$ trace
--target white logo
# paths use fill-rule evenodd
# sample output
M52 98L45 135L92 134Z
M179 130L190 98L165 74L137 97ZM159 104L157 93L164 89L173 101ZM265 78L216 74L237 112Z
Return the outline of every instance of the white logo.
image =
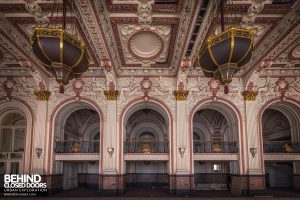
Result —
M19 188L47 188L46 183L41 183L41 179L42 179L40 175L25 175L9 174L5 174L4 177L4 188L10 189Z

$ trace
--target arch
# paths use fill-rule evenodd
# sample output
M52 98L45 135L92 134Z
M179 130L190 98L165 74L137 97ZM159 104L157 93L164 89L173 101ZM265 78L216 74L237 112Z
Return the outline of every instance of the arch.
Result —
M192 108L190 113L189 116L189 123L190 143L193 144L193 118L196 112L200 110L208 108L213 109L219 111L223 114L227 121L230 127L232 126L232 130L233 130L236 137L236 141L240 142L239 143L239 156L241 159L241 164L239 167L241 175L246 173L245 165L244 150L244 145L243 124L243 120L242 115L237 106L228 100L220 97L216 97L216 100L212 101L212 98L206 98L200 101ZM191 159L190 160L190 165L193 166L193 145L191 145L190 150L191 154L190 155Z
M4 100L0 100L0 111L1 121L7 114L12 113L18 113L24 116L26 124L25 137L24 151L23 168L23 173L30 173L31 169L32 159L32 137L33 139L34 116L32 111L30 107L23 101L14 98L9 101ZM26 160L27 162L24 161Z
M65 100L61 102L55 107L50 116L50 128L49 134L50 132L50 137L49 144L50 148L48 148L48 158L47 169L46 171L51 174L52 174L53 168L53 152L55 136L55 131L56 131L58 127L54 126L58 120L63 120L59 123L64 124L68 116L72 113L77 110L84 109L91 109L91 108L97 112L99 116L100 133L103 133L104 127L104 117L103 113L101 109L97 104L97 103L89 99L84 97L80 97L80 100L77 100L76 97L74 97L66 99ZM103 148L103 134L100 134L100 148ZM99 171L102 171L103 166L99 164ZM100 149L100 155L103 155L101 154L102 150L102 149ZM100 156L101 161L102 160L102 156Z
M287 119L288 119L290 124L292 141L300 141L300 120L299 122L300 116L300 102L294 99L287 97L283 100L280 98L275 98L268 101L261 107L258 113L259 134L259 137L260 149L263 149L263 144L262 119L263 113L264 113L266 109L270 108L278 111L285 115ZM265 173L265 169L264 165L265 165L263 156L261 156L261 166L263 170L263 173Z
M147 109L151 109L156 111L162 115L166 120L168 128L169 137L170 161L169 159L170 165L169 163L170 169L170 174L173 174L174 171L173 166L173 155L174 155L172 146L173 142L173 118L172 113L170 109L165 103L158 99L153 97L149 97L145 101L144 97L140 97L133 100L128 103L122 110L119 119L119 141L124 141L124 126L128 120L131 115L138 110L146 108ZM123 151L119 155L119 167L121 174L123 171L122 165L123 155ZM119 142L119 149L123 149L123 142Z

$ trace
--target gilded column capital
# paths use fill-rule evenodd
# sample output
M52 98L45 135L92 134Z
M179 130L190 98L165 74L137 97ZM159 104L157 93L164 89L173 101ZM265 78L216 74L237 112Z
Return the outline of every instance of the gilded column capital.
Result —
M35 95L38 101L48 101L49 99L49 95L50 97L51 92L46 90L37 90L39 91L34 91L34 95Z
M104 94L107 100L110 101L116 101L118 96L119 92L118 90L106 90L108 91L104 91Z
M248 90L242 92L243 97L244 95L244 100L247 101L255 101L258 94L258 91L246 91Z
M188 90L174 90L174 94L176 98L177 101L185 101L187 99L189 92Z

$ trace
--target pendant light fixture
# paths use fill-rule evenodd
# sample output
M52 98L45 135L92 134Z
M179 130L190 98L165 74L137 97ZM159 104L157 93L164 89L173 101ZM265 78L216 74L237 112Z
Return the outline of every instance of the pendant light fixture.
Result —
M216 35L209 37L207 41L206 45L203 51L199 57L199 63L206 77L213 77L220 81L221 85L224 85L224 93L227 94L228 92L228 85L232 80L234 76L240 69L244 65L251 59L252 54L254 34L254 30L250 29L246 29L231 27L225 30L224 25L224 0L221 0L220 3L221 25L222 32Z
M66 31L66 17L67 5L71 6L72 1L63 0L63 19L61 28L53 28L37 26L31 38L31 43L34 55L38 58L46 69L55 76L56 80L60 85L60 92L63 93L64 91L64 85L68 84L69 80L80 77L87 70L89 66L89 58L84 42L74 36Z

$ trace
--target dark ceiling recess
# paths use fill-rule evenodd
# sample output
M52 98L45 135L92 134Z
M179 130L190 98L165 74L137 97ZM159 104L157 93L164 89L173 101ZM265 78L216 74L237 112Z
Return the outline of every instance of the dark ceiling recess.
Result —
M155 0L155 4L178 4L178 0Z
M195 41L201 26L203 22L203 19L206 13L209 0L204 0L198 12L197 18L196 21L192 34L187 51L185 55L187 57L189 57L193 48Z
M272 0L272 4L288 4L292 3L292 0Z

